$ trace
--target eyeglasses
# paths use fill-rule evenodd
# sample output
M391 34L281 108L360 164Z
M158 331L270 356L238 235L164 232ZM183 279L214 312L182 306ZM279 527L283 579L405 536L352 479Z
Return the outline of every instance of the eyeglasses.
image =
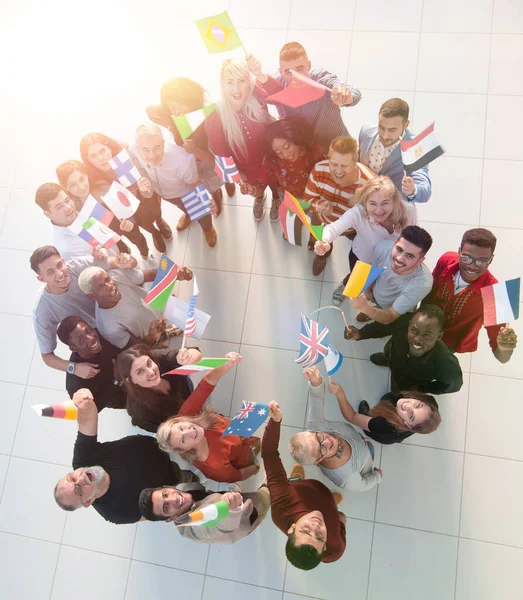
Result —
M323 442L324 442L325 438L325 436L321 433L316 432L315 435L319 445L320 458L322 458L326 455L327 451L327 449Z
M467 254L463 254L460 252L459 254L460 258L464 264L469 265L473 263L478 267L481 268L488 266L491 262L493 258L493 254L489 259L475 259Z

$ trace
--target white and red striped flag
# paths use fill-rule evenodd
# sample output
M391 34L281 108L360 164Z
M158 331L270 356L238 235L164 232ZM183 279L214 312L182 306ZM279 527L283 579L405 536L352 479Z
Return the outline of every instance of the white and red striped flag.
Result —
M425 166L437 158L441 156L444 152L438 141L434 132L435 123L433 123L414 138L410 140L402 140L400 144L403 166L407 172L413 172Z
M197 283L196 276L194 276L193 294L189 300L189 305L184 333L184 338L192 336L196 331L196 327L195 306L196 300L199 293L199 289Z

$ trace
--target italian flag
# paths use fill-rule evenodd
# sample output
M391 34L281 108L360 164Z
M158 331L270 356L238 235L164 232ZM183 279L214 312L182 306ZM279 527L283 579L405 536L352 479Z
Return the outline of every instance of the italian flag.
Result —
M406 171L413 172L425 166L443 154L444 152L437 139L434 132L435 123L433 123L417 136L411 140L401 140L400 145L403 165Z
M165 375L172 374L186 376L216 368L221 366L228 362L228 358L203 358L202 360L196 363L189 365L179 367L164 374Z
M193 132L200 126L211 113L215 111L217 107L216 104L211 104L201 109L188 113L182 116L173 116L172 118L183 140L185 140L190 137Z

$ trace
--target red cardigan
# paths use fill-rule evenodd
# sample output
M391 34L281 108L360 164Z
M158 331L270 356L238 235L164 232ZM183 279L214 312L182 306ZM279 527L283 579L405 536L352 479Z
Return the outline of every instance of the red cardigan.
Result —
M193 461L194 466L198 468L205 476L219 482L235 482L242 479L242 475L239 469L251 465L251 443L257 438L245 438L240 436L232 435L221 438L221 436L231 421L219 414L220 423L212 429L205 430L205 434L209 447L209 455L206 461ZM184 403L180 409L177 416L194 416L200 413L207 399L215 388L203 378L197 387Z
M480 278L455 295L454 290L454 277L459 269L459 255L455 252L448 252L440 257L433 272L434 281L432 290L421 303L438 305L443 310L445 317L445 326L443 341L448 347L458 353L477 351L478 335L483 323L483 303L480 288L497 283L497 279L487 270ZM490 345L493 351L497 348L497 337L502 325L486 327Z
M346 527L340 520L339 513L332 492L322 483L314 479L306 479L289 483L285 469L281 461L278 450L281 424L270 419L264 433L262 445L262 453L270 496L272 519L276 526L286 535L288 530L298 519L314 510L319 510L323 515L327 530L327 541L322 561L326 563L335 562L343 555L346 545Z

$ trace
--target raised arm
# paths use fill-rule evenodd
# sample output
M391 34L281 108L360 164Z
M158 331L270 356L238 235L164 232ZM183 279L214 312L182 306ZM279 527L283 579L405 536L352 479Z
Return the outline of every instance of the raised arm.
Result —
M92 394L90 390L83 388L75 392L72 399L78 410L77 423L78 421L78 431L83 434L89 436L97 436L98 416L98 411Z
M309 403L306 426L307 430L315 430L320 431L324 430L324 411L325 385L324 381L319 371L316 367L311 367L303 370L303 374L305 378L309 383Z
M342 386L338 383L331 381L328 385L328 389L331 394L335 395L339 405L341 413L346 420L364 430L368 430L368 425L371 417L365 415L361 415L355 412L353 408L348 401Z
M219 380L228 372L235 366L241 362L242 356L235 352L231 352L226 355L228 362L221 366L211 370L207 372L204 378L207 382L213 386L216 386Z

